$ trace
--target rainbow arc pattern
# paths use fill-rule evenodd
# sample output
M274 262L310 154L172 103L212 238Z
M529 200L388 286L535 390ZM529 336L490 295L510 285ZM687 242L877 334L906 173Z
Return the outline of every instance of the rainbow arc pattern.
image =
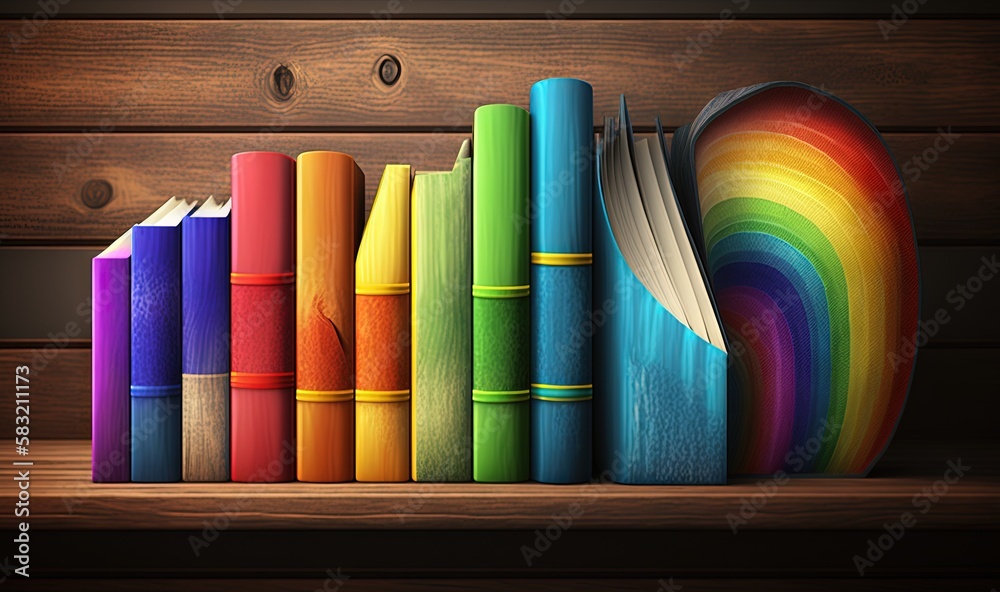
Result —
M709 271L731 348L729 462L731 474L769 474L781 470L791 473L866 474L889 442L903 408L911 378L918 321L918 271L915 240L905 190L896 165L876 131L856 112L832 97L807 88L776 86L762 91L725 110L703 129L694 148L698 192Z

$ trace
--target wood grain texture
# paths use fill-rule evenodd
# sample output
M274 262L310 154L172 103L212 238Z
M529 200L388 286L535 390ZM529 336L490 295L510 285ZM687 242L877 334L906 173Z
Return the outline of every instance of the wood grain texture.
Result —
M216 482L229 480L229 435L230 431L229 414L230 401L229 392L229 373L210 375L185 374L182 378L182 420L182 480L195 482L202 481Z
M505 592L514 587L520 592L549 592L557 590L580 592L614 591L619 592L646 592L667 590L664 585L676 580L677 590L687 586L699 592L798 592L804 590L815 592L840 592L845 589L861 592L895 592L901 590L912 592L940 592L943 581L934 578L912 579L905 578L853 579L808 579L730 578L720 579L676 578L668 576L661 578L571 578L565 579L535 578L500 579L459 578L437 579L430 578L350 579L350 589L360 592L455 592L471 590ZM331 589L335 583L328 577L307 579L142 579L60 579L58 583L66 589L82 592L109 592L142 590L146 592L173 592L181 588L187 591L226 592L236 589L246 592L314 592L326 586ZM996 580L984 578L963 580L949 579L946 589L956 592L988 592Z
M51 343L51 348L88 347L91 334L91 284L89 259L99 252L99 248L65 247L0 247L0 268L17 278L17 290L0 290L0 309L18 313L0 318L0 348L35 348L40 341ZM929 342L934 345L992 347L1000 345L1000 315L995 314L1000 304L1000 274L981 282L978 276L981 270L987 278L991 269L984 269L984 260L1000 266L1000 245L974 246L926 246L919 249L922 306L920 318L929 322L942 310L948 322L927 325L934 331ZM446 290L432 297L450 307L456 304L458 292ZM452 307L441 310L446 318L451 318ZM967 298L956 289L959 285L965 286Z
M229 529L295 528L300 529L536 529L551 525L552 515L574 511L573 528L594 529L687 529L728 531L727 513L739 512L743 499L762 491L756 480L739 480L725 486L659 486L637 487L596 483L567 487L531 483L498 485L481 483L421 484L200 483L154 484L91 484L88 440L40 440L32 443L32 527L47 529L199 529L230 504L239 503L239 517L230 521ZM777 490L741 530L771 529L879 529L885 522L898 521L902 511L914 511L913 497L945 474L947 457L918 448L901 461L907 476L860 479L797 479L778 485ZM972 466L918 522L919 529L997 530L1000 526L1000 478L995 471L996 443L987 449L962 448L964 464ZM13 449L0 453L0 479L13 479ZM17 493L8 487L0 495L0 501L11 507ZM15 524L11 514L0 519L5 528ZM989 471L983 463L994 463Z
M232 4L207 3L202 0L172 0L168 2L137 3L133 0L75 0L60 7L59 18L91 19L96 18L146 18L167 19L190 18L216 19L222 17L233 19L262 18L372 18L415 19L438 18L458 19L479 18L544 18L550 13L579 19L598 18L716 18L722 10L735 8L731 0L686 0L667 2L651 2L647 0L589 0L574 5L571 11L558 0L427 0L417 3L404 3L405 9L386 4L385 0L345 0L331 3L312 0L245 0ZM756 0L750 5L740 2L744 18L848 18L853 17L890 18L893 7L877 3L836 0L812 0L807 3L796 0ZM1000 14L1000 8L975 0L952 0L948 2L924 5L910 18L927 18L962 15L994 16ZM6 0L0 7L0 16L32 16L40 8L36 0Z
M258 133L242 134L116 133L90 145L83 134L0 134L0 171L7 181L0 189L0 235L0 240L66 242L106 244L154 210L167 197L174 195L190 198L230 195L229 156L245 150L271 150L294 156L307 150L330 149L352 154L366 174L366 210L370 208L385 163L410 163L414 171L451 170L457 148L469 133L443 131L439 133L367 134ZM920 242L965 243L1000 242L1000 167L1000 133L964 134L924 170L914 160L933 147L937 133L892 133L885 135L889 146L904 172ZM106 180L112 191L111 201L99 210L86 207L80 197L89 180ZM72 167L66 166L67 154L74 153L83 146L90 146L89 154ZM155 168L144 165L153 160L161 164Z
M969 438L989 437L995 434L995 419L1000 413L1000 399L995 397L996 385L995 368L1000 367L1000 349L950 349L922 349L918 355L913 385L897 433L897 438L909 441L922 439L959 441ZM84 439L90 437L91 422L91 370L89 349L53 349L48 350L34 349L0 349L0 375L12 376L15 367L24 364L32 364L32 413L31 433L33 438L56 439ZM13 417L14 406L12 397L0 397L0 417ZM41 366L44 354L52 355L52 359ZM352 412L348 426L354 424ZM349 457L354 458L352 447Z
M993 22L972 20L910 21L885 39L876 21L755 21L736 18L686 21L583 21L566 18L525 21L408 21L397 19L319 22L281 21L49 21L41 35L0 56L0 126L122 127L127 126L199 126L224 127L301 126L331 128L441 126L469 123L474 107L490 103L527 104L529 87L534 81L551 76L573 76L593 83L596 116L615 108L619 93L626 93L636 121L649 121L662 109L668 128L687 123L718 92L768 80L795 79L823 87L855 105L879 126L1000 126L1000 55L995 50L1000 34ZM382 54L396 55L402 66L399 80L390 87L379 81L375 66ZM290 69L295 81L289 98L280 101L271 89L274 70L281 64ZM21 21L0 21L0 39L20 31Z

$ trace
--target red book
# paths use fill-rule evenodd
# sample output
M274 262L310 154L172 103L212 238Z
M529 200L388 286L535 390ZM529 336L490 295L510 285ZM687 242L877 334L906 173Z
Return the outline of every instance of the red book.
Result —
M294 291L295 231L295 160L282 154L269 152L246 152L232 156L232 224L231 313L232 317L231 374L231 479L238 482L277 482L295 480L295 298Z

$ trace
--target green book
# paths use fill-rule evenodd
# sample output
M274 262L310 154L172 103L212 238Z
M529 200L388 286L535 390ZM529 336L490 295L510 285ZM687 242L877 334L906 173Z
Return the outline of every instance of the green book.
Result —
M477 481L498 483L524 481L529 478L530 318L529 279L530 275L529 178L529 114L524 109L510 105L485 105L475 111L473 134L475 157L473 161L473 264L473 478Z
M471 477L471 439L472 405L469 395L472 385L472 301L471 184L472 168L470 143L467 139L462 146L452 172L419 172L414 176L411 206L412 385L411 473L413 481L468 481Z

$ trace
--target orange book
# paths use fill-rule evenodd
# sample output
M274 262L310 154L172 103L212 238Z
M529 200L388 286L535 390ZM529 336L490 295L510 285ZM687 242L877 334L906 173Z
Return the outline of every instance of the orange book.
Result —
M410 165L386 165L357 256L356 287L357 332L356 449L356 477L358 481L377 482L399 482L409 480L410 442L410 263L409 255Z
M300 154L297 160L297 191L296 346L297 476L301 482L341 482L354 478L354 432L355 416L354 387L355 347L354 270L355 258L364 222L364 175L351 156L337 152L316 151Z

